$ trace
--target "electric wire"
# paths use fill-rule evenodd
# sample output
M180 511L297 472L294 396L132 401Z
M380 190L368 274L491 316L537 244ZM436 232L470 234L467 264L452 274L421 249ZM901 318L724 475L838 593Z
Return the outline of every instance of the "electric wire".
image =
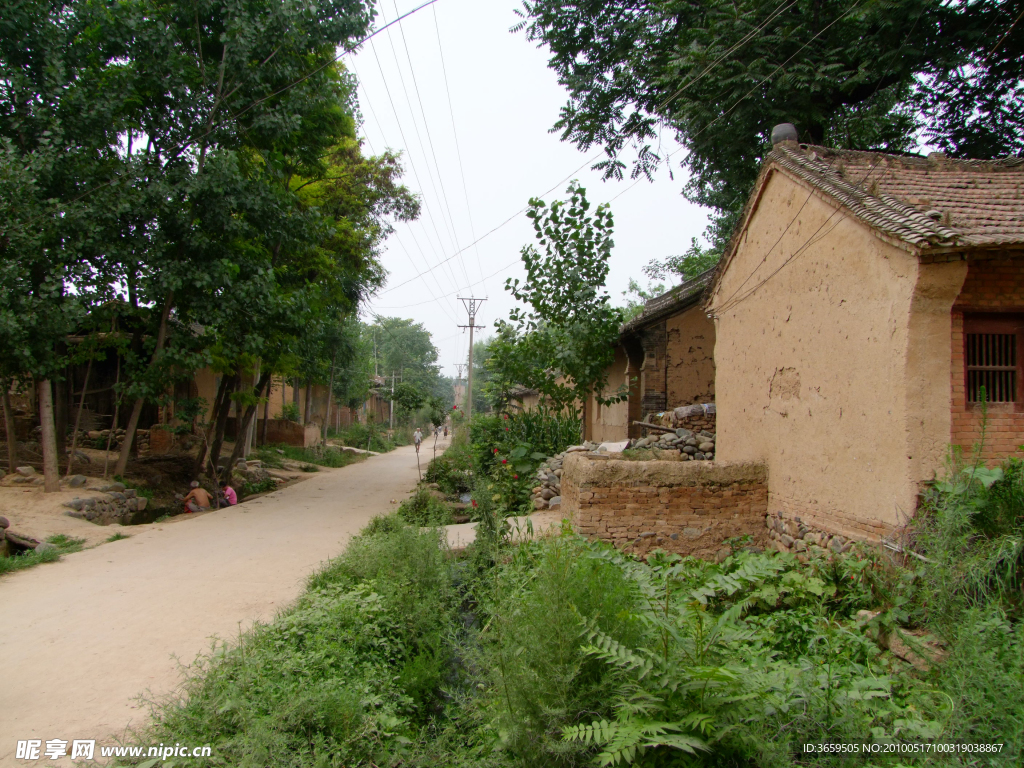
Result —
M441 192L442 197L455 247L458 248L458 235L445 187L440 163L438 161L421 95L418 86L418 82L404 31L404 25L398 25L399 33L402 39L407 61L414 86L414 90L427 137L427 140ZM467 290L471 283L464 259L460 258L467 282ZM393 0L396 15L398 15L397 1Z

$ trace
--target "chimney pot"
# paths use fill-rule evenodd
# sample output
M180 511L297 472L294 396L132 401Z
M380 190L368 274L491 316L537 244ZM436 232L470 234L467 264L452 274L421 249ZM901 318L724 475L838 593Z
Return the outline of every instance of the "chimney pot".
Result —
M771 134L771 142L774 147L781 142L788 141L796 142L798 139L798 134L795 126L791 123L782 123L773 127Z

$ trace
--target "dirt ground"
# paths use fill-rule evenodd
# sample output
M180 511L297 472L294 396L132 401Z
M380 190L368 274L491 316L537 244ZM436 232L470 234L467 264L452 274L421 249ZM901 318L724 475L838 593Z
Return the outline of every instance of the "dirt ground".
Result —
M66 515L68 508L62 504L77 497L85 497L113 480L102 478L104 452L99 450L79 449L90 458L90 463L76 462L72 472L89 478L85 487L69 488L62 484L61 491L46 494L40 486L9 485L0 483L0 515L8 518L12 530L42 540L57 534L84 539L87 547L102 543L119 531L128 535L151 528L152 524L127 526L115 525L102 526ZM150 503L150 508L176 504L173 500L173 493L187 493L189 483L192 479L190 457L175 455L149 457L129 462L125 476L130 484L154 491L154 498ZM295 471L277 469L273 474L289 481L308 479L311 474ZM176 516L164 522L168 524L179 521ZM111 471L117 455L111 454ZM33 466L32 462L28 461L24 465ZM41 476L41 467L35 467Z
M0 577L0 602L5 610L0 626L0 657L9 675L0 689L0 767L35 764L14 759L18 739L94 739L109 743L147 722L147 709L138 698L143 692L158 698L173 695L181 681L180 661L187 664L210 648L214 638L233 639L256 621L269 621L298 595L311 571L343 549L348 540L376 514L385 513L414 489L417 479L415 452L410 446L339 469L322 469L301 482L232 507L198 516L182 516L163 523L120 528L132 537L65 556L61 561ZM4 489L4 503L12 507L12 528L41 533L65 525L70 536L108 538L116 529L46 514L51 502L35 490L10 494ZM35 507L40 528L27 524ZM47 495L71 498L76 492Z

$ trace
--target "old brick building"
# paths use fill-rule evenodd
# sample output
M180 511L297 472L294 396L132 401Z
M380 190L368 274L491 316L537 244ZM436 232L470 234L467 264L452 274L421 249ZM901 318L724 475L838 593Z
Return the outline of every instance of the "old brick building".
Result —
M926 158L834 150L782 141L770 152L710 290L706 309L715 316L719 450L715 459L767 462L770 511L834 532L876 538L913 515L921 485L944 473L950 443L970 450L981 435L983 390L989 400L985 458L994 462L1014 453L1024 437L1024 160L958 161L936 154Z

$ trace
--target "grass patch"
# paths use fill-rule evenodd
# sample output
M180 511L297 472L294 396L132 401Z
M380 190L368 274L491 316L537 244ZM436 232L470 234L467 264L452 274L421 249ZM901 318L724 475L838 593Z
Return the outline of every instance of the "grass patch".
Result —
M452 523L452 514L448 505L431 494L429 490L424 488L419 488L411 497L403 501L399 506L397 514L402 520L410 525L421 526L444 526Z
M283 467L283 459L304 463L302 471L317 471L316 467L340 468L364 460L367 456L330 447L325 447L313 449L282 445L266 447L254 452L256 458L268 466Z
M243 484L242 493L243 497L248 497L257 494L269 492L275 490L278 486L275 479L269 477L259 481L251 482Z
M126 539L130 538L130 536L121 532L117 532L109 537L105 541L108 543Z
M114 481L122 483L128 489L134 489L137 496L146 498L151 501L154 499L154 490L144 485L139 485L127 480L123 477L118 475L113 477Z
M85 544L85 539L72 537L62 534L58 534L47 538L46 542L53 545L55 549L38 552L34 550L26 550L21 553L0 559L0 575L33 567L42 563L55 562L63 555L81 551Z

